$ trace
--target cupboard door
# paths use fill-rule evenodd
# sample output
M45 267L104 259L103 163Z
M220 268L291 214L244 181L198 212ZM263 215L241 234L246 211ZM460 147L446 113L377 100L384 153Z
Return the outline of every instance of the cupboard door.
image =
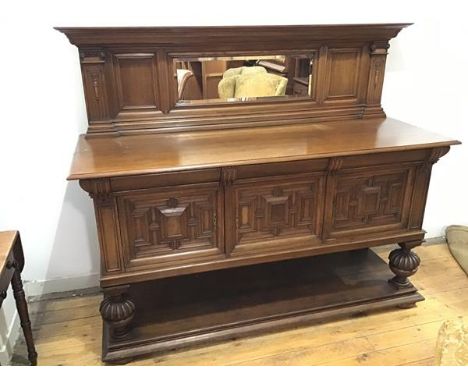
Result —
M396 168L387 167L374 169L370 168L343 171L331 177L328 183L327 192L326 212L324 226L324 238L330 239L344 237L353 237L362 234L370 234L385 231L395 231L407 229L411 200L411 194L414 186L415 168L403 165Z
M119 196L118 201L121 229L125 251L124 256L127 269L132 267L149 266L167 267L222 257L224 247L222 225L223 219L222 198L217 185L181 186L172 187L168 190L132 191Z
M227 238L227 253L231 249L234 255L238 248L242 247L246 249L257 244L266 248L270 245L276 246L281 239L296 239L296 243L302 239L309 244L313 241L317 241L320 234L323 203L323 177L314 175L303 175L289 177L252 179L243 181L233 185L228 191L226 209L230 210L227 214Z

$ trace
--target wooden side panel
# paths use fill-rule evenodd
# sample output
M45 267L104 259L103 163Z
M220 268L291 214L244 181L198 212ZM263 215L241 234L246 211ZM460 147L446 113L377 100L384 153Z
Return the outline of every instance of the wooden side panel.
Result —
M117 92L117 97L120 111L155 111L160 109L159 104L157 65L156 55L152 53L133 53L131 54L114 54L114 61L115 81Z

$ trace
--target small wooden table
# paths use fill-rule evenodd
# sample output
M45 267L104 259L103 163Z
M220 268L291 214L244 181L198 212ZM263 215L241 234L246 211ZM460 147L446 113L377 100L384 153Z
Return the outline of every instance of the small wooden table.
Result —
M24 267L24 256L20 236L18 231L6 231L0 233L0 308L6 296L8 287L11 282L18 312L26 341L28 352L28 358L32 365L37 365L37 354L33 341L31 325L29 318L28 309L21 279L21 273Z

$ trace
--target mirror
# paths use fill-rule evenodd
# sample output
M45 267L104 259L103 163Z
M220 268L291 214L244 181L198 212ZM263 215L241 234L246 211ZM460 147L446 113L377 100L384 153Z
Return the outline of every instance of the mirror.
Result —
M314 60L314 54L295 54L289 55L214 57L174 58L174 77L177 88L177 99L179 104L200 104L218 102L239 102L269 100L279 97L284 98L311 97L312 71Z

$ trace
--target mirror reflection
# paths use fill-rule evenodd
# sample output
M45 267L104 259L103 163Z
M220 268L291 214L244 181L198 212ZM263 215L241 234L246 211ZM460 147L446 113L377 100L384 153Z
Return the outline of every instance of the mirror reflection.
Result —
M174 76L177 85L178 103L234 102L252 101L274 97L306 97L311 95L311 86L313 62L313 54L305 55L240 56L232 57L214 57L178 58L174 60Z

